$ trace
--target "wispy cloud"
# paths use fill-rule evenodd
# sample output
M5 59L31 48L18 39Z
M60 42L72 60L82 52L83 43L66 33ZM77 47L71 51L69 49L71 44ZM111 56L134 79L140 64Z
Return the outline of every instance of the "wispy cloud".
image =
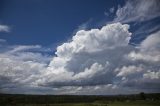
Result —
M114 7L113 7L109 9L110 13L114 13L115 9Z
M9 32L10 31L10 27L6 25L0 25L0 32Z
M3 43L7 41L4 39L0 39L0 43Z
M124 6L123 7L119 7L116 13L116 17L114 21L119 22L127 23L128 22L143 21L150 20L157 17L160 17L160 4L159 0L128 0Z

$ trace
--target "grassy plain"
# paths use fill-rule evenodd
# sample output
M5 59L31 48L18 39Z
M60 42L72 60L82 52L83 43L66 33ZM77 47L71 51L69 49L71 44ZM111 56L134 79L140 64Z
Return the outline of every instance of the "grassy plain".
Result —
M147 94L139 95L141 94L133 95L126 95L108 96L98 96L92 95L88 96L82 95L77 96L75 95L12 95L0 94L0 106L160 106L160 94L158 93L156 94Z
M5 106L160 106L160 101L146 101L143 100L139 101L133 101L119 102L120 101L114 102L102 103L98 102L100 103L64 103L60 104L62 103L54 104L14 104L10 105L12 104L4 105Z

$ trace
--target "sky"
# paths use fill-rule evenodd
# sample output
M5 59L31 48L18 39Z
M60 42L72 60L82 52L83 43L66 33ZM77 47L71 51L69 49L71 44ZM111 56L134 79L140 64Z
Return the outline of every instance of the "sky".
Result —
M142 92L151 93L160 92L160 13L160 0L66 0L68 1L60 0L0 0L0 93L23 94L52 94L59 95L63 94L78 95L104 95L127 94L132 94Z

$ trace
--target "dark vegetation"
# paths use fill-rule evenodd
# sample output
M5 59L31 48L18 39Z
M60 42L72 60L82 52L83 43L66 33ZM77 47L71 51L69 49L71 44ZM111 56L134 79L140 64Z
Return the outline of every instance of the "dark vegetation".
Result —
M158 93L146 94L142 92L143 93L131 95L121 95L107 96L97 95L99 96L93 95L87 95L89 96L83 95L28 95L10 94L0 94L0 105L5 106L5 105L9 105L24 104L57 104L75 103L106 103L106 104L110 102L121 102L134 101L138 101L142 100L147 102L148 101L158 101L159 104L160 102L160 93Z

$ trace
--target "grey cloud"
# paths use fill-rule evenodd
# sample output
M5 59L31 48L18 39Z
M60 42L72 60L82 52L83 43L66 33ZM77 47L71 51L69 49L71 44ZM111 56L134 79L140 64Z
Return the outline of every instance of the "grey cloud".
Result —
M160 52L160 45L159 47L160 43L160 31L157 32L153 33L155 34L152 34L145 39L138 48L139 50L138 52L134 51L133 51L128 55L128 59L129 58L134 61L139 60L141 60L149 62L153 62L157 63L155 62L160 62L160 54L159 56Z
M128 61L132 61L135 68L137 67L138 68L136 64L137 63L141 65L141 68L131 72L137 73L137 70L139 74L135 76L132 75L132 77L126 76L125 72L127 72L131 69L129 67L125 67L125 69L124 71L120 71L120 73L119 75L124 77L123 80L124 78L122 85L133 87L141 89L150 90L154 91L154 90L159 92L160 85L159 87L160 76L159 71L160 73L160 66L159 64L160 60L159 56L160 52L159 42L160 43L159 35L160 31L159 31L152 34L145 39L137 49L131 51L128 55ZM126 70L128 71L125 71Z

